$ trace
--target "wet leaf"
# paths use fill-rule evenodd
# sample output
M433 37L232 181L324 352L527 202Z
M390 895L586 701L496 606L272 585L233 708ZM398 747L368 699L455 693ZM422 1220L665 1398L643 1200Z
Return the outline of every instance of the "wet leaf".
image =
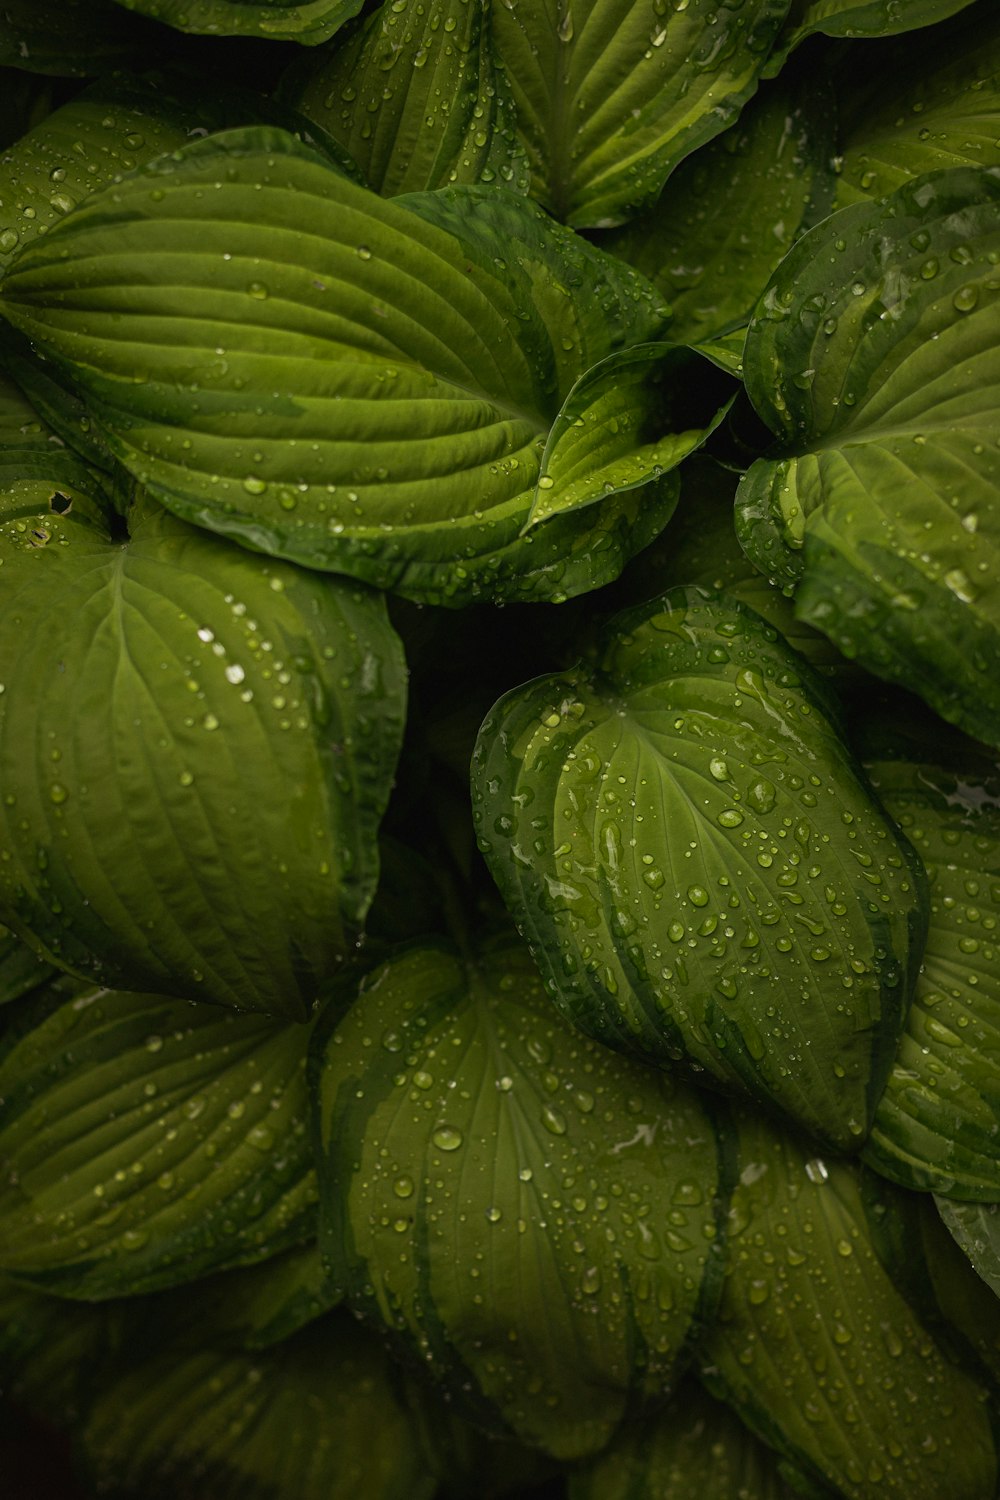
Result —
M113 987L138 988L304 1019L324 978L351 949L377 884L377 836L402 736L406 683L400 648L379 598L254 555L190 528L146 501L133 512L127 541L77 526L71 542L9 551L0 573L0 597L7 629L0 644L0 779L5 793L0 812L0 918L51 961ZM73 511L62 520L70 537Z
M294 65L283 86L283 96L336 139L359 165L369 186L386 196L462 183L494 182L523 192L527 185L526 162L514 135L514 112L509 87L490 46L489 19L490 0L433 0L428 4L394 0L377 8L333 51L308 56Z
M534 204L499 189L455 188L386 201L356 186L286 133L226 132L152 165L75 213L20 255L4 281L6 311L43 352L68 366L119 459L173 511L249 544L316 567L345 572L430 602L463 603L478 597L563 598L606 582L667 520L677 494L669 479L646 496L612 495L580 517L556 517L530 539L522 537L549 428L580 375L610 353L659 334L665 309L642 277L550 221Z
M411 949L374 972L318 1057L316 1081L321 1163L321 1245L332 1283L365 1318L384 1325L457 1404L457 1408L564 1459L603 1447L633 1395L668 1390L701 1321L711 1315L715 1290L717 1195L725 1189L713 1119L698 1094L610 1053L570 1030L548 1007L538 974L519 941L504 938L466 963L445 946Z
M903 1024L922 943L922 892L916 862L872 797L839 737L834 710L807 666L760 617L735 600L694 588L676 589L615 618L603 633L596 662L516 688L496 705L481 729L473 770L473 796L481 847L559 1006L575 1023L601 1041L668 1065L678 1061L795 1118L824 1138L855 1150L865 1136Z
M714 0L686 0L683 5L653 0L549 0L533 5L494 0L492 37L512 85L519 131L531 165L533 194L558 217L577 227L616 225L651 203L678 162L730 125L754 90L765 56L788 9L788 0L758 0L721 5Z
M308 1029L157 996L89 988L70 998L42 995L0 1041L0 1266L43 1289L78 1298L118 1297L184 1282L222 1266L257 1261L308 1238L314 1229L316 1196L307 1131L304 1069Z
M741 1116L740 1175L729 1218L729 1269L719 1321L703 1343L701 1357L710 1389L732 1403L749 1425L780 1450L808 1477L831 1486L848 1500L868 1500L874 1493L909 1500L952 1500L993 1495L998 1471L985 1388L949 1360L915 1316L880 1263L869 1237L857 1170L849 1163L818 1157L762 1120Z
M240 35L291 41L310 46L326 41L362 8L363 0L117 0L127 9L187 32L229 35Z
M742 482L737 503L742 544L757 567L796 589L796 614L873 672L919 693L938 713L988 743L1000 743L1000 651L996 409L1000 384L1000 347L996 314L1000 289L1000 170L956 169L913 180L882 204L861 203L832 216L805 236L779 266L752 322L745 353L746 386L758 411L779 438L774 455L755 461Z
M984 1281L1000 1296L1000 1203L965 1203L938 1196L936 1201L944 1224Z

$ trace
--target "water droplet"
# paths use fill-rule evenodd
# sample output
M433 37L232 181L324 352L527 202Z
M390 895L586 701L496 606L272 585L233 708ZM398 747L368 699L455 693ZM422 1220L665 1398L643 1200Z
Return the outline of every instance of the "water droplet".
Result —
M432 1138L433 1144L440 1150L447 1152L456 1151L463 1143L463 1135L457 1130L448 1126L443 1126L434 1131Z

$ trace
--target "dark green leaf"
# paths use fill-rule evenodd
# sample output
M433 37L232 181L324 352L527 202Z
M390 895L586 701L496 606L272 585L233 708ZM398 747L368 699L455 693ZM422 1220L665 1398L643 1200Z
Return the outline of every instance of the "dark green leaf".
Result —
M589 1465L570 1475L567 1500L730 1500L793 1500L792 1493L779 1477L777 1455L750 1432L726 1406L712 1399L694 1380L685 1384L664 1410L652 1418L626 1426L614 1442Z
M983 1500L995 1493L997 1463L984 1388L946 1357L918 1320L879 1261L870 1238L856 1170L851 1164L820 1158L760 1120L743 1116L740 1131L742 1168L729 1219L729 1269L719 1321L701 1347L709 1387L732 1403L751 1427L788 1456L798 1469L850 1500L870 1500L874 1495L913 1500Z
M184 1282L224 1265L257 1261L309 1237L315 1224L315 1183L306 1131L305 1057L308 1029L165 997L89 989L70 1000L42 997L3 1040L0 1059L0 1264L11 1273L69 1297L115 1297Z
M642 497L630 491L520 536L533 500L546 434L577 379L606 355L658 334L665 309L642 277L555 224L528 201L498 189L456 188L386 201L358 187L288 135L249 130L218 136L149 167L72 215L20 255L4 282L7 314L48 354L68 364L119 457L162 501L184 517L311 566L341 571L433 601L459 603L478 597L566 597L604 582L666 522L677 491L668 481Z
M833 200L834 111L832 98L812 71L802 70L765 88L746 106L736 125L679 166L656 203L647 213L601 243L647 275L669 300L673 314L671 338L694 345L745 326L773 271L799 234L831 209Z
M276 564L193 529L146 502L134 512L127 544L61 517L66 545L10 550L0 573L0 597L7 629L0 642L0 780L6 792L0 810L0 918L55 962L114 987L144 989L303 1018L320 982L351 947L376 887L378 824L387 800L402 733L406 681L400 648L379 598L285 564Z
M743 543L755 565L783 582L798 583L795 606L799 618L825 631L840 649L880 675L918 692L943 716L990 743L1000 743L1000 514L995 412L1000 399L1000 274L1000 170L957 169L913 181L883 204L860 203L828 219L804 237L779 266L751 326L745 353L747 387L756 408L781 439L776 455L756 462L742 481L738 503Z
M426 1469L405 1408L392 1386L391 1373L375 1341L347 1317L334 1314L311 1325L272 1350L243 1355L207 1349L185 1355L154 1353L101 1390L84 1432L84 1448L99 1494L135 1500L266 1500L430 1500L437 1483Z
M0 71L0 149L4 149L40 122L52 108L52 85L50 80L13 68L3 67Z
M921 884L914 859L872 797L840 738L820 681L762 619L737 601L699 589L677 589L617 617L603 633L597 665L538 680L502 698L482 727L472 779L480 844L559 1004L575 1023L602 1041L668 1063L679 1059L771 1107L783 1109L825 1138L856 1150L866 1133L903 1024L922 943Z
M116 1342L116 1327L120 1321L117 1307L73 1302L25 1288L0 1273L0 1380L5 1394L34 1414L45 1417L60 1427L77 1420L92 1398L95 1374Z
M40 958L29 945L23 942L7 929L0 925L0 1005L22 998L53 974L53 969Z
M869 768L879 798L919 853L928 873L930 889L930 926L913 1005L865 1150L871 1164L903 1185L966 1199L1000 1199L1000 972L1000 945L993 936L1000 913L1000 773L986 779L962 766L880 760Z
M142 15L189 32L228 35L240 35L292 41L305 45L314 45L326 41L362 8L363 0L118 0L119 4Z
M364 1316L385 1324L463 1407L563 1459L593 1452L606 1442L633 1392L659 1393L670 1386L698 1321L712 1314L718 1253L713 1251L721 1167L713 1122L698 1094L601 1048L568 1029L547 1003L540 978L520 942L505 938L467 964L445 947L413 949L376 971L324 1048L317 1071L321 1176L321 1246L333 1283Z
M1000 1298L1000 1203L965 1203L939 1197L936 1201L945 1225L981 1277Z
M451 0L432 0L427 4L404 0L386 0L336 48L297 62L283 87L284 97L332 135L359 165L369 186L386 196L462 183L496 182L524 191L527 185L526 161L514 135L514 112L508 84L496 62L490 42L489 17L490 0L468 0L456 13Z
M754 90L766 53L788 8L788 0L747 0L739 5L718 5L715 0L689 0L681 7L653 0L544 0L532 5L496 0L493 9L493 40L513 87L519 131L532 169L532 191L556 216L577 227L617 225L654 200L676 164L731 123Z

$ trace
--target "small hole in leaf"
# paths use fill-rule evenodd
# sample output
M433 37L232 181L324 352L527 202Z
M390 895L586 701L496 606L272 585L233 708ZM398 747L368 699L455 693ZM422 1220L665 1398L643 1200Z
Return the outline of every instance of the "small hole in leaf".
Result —
M64 515L70 512L73 503L70 497L61 492L57 491L50 496L49 507L52 512L59 515Z

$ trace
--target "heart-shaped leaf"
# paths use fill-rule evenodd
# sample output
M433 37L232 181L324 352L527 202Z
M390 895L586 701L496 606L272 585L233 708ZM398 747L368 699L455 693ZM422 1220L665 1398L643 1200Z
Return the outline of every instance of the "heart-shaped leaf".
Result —
M272 563L191 528L146 502L133 510L131 537L113 539L62 516L61 542L9 553L0 574L0 598L7 627L0 644L0 779L6 791L0 814L0 918L52 960L113 987L138 988L304 1018L322 980L351 947L377 883L377 827L388 796L402 733L406 683L400 647L379 598L287 565Z
M826 1139L855 1150L865 1136L905 1017L922 940L921 882L914 857L877 805L841 740L820 680L761 618L735 600L700 589L677 589L615 618L603 633L597 662L517 688L495 707L482 727L475 757L473 791L481 847L559 1005L577 1025L602 1041L669 1064L678 1060L797 1119Z
M283 97L332 135L359 165L369 186L386 196L462 183L497 182L523 191L527 185L526 161L514 135L514 113L508 83L498 66L490 42L489 17L491 0L469 0L457 10L448 0L430 0L429 4L397 0L379 6L333 50L305 56L283 82Z
M617 225L652 201L677 163L730 124L755 88L766 54L788 9L788 0L744 0L737 6L709 0L687 0L683 7L654 0L550 0L535 6L500 0L493 7L493 41L512 84L519 132L532 167L532 192L559 218L578 227Z
M879 1260L870 1237L856 1169L849 1163L813 1157L799 1142L744 1114L740 1126L740 1177L729 1218L729 1267L719 1321L703 1342L701 1356L709 1388L732 1403L750 1426L783 1452L804 1475L850 1500L869 1500L873 1493L908 1500L948 1500L992 1496L998 1476L986 1389L948 1359L912 1311Z
M319 1055L316 1080L321 1158L321 1246L334 1285L359 1312L391 1330L463 1408L560 1458L577 1457L604 1446L633 1392L658 1393L670 1387L696 1325L712 1312L718 1256L715 1242L721 1167L712 1118L698 1095L571 1032L546 1002L540 978L520 942L505 937L466 963L444 946L412 949L375 971Z
M119 459L170 508L191 520L314 567L343 571L433 602L460 603L483 597L565 597L605 582L666 523L677 488L650 475L645 495L629 491L521 536L534 496L547 433L578 378L609 354L660 334L666 309L641 276L557 225L527 200L498 189L454 188L387 201L357 186L289 135L260 129L222 134L151 165L77 211L20 255L4 281L5 311L44 353L66 364ZM647 443L648 416L663 405L653 382L638 397L637 429ZM719 405L712 388L702 427Z
M756 461L743 479L738 500L743 546L761 571L797 587L796 612L870 669L921 694L942 716L989 743L1000 743L1000 508L997 486L996 410L1000 397L1000 274L1000 169L956 169L915 179L882 204L860 203L826 219L795 245L775 274L748 333L744 362L748 391L758 411L781 440L774 456Z
M57 989L34 1002L0 1043L0 1266L18 1276L69 1297L116 1297L185 1282L223 1265L254 1262L309 1237L315 1222L315 1182L306 1130L305 1059L309 1029L159 996L87 989L68 999Z

